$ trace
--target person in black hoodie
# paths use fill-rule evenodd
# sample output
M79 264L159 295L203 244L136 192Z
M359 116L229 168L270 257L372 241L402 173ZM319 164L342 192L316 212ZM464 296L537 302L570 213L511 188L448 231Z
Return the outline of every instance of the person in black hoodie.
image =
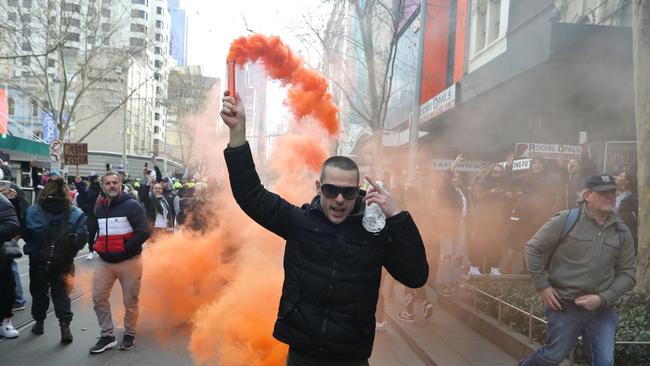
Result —
M73 337L69 327L73 316L71 309L71 301L69 295L71 288L68 283L74 272L74 258L77 253L86 243L88 234L86 226L86 218L82 211L72 206L70 197L64 178L59 176L50 179L39 195L35 204L27 210L25 228L22 233L25 241L24 251L29 257L30 291L33 300L31 312L35 322L32 332L36 335L42 335L44 331L44 322L49 304L48 292L50 293L61 330L61 343L72 343Z
M88 188L79 176L75 178L75 186L78 192L77 201L78 207L83 211L87 218L88 244L89 253L86 257L86 260L91 260L97 256L92 247L97 239L97 234L99 229L97 219L95 213L95 208L98 199L101 194L101 186L97 175L89 176L90 184Z
M175 226L175 211L172 202L163 193L162 183L150 179L149 184L143 185L140 192L143 196L141 198L144 205L148 223L153 229L154 233L159 232L170 232Z
M393 277L408 287L422 287L428 278L428 268L424 246L418 230L409 213L401 210L396 201L373 181L366 177L374 187L362 199L359 190L359 170L351 159L339 156L327 159L322 166L320 180L315 183L318 194L310 203L299 208L264 188L255 170L250 147L245 138L245 110L241 99L227 96L223 98L222 120L230 128L230 142L224 152L232 190L236 201L247 215L264 227L286 240L284 259L285 278L273 335L278 340L289 345L287 365L322 364L367 365L374 339L375 317L382 267L386 268ZM364 203L378 203L386 218L386 225L380 232L373 234L362 227L362 208Z

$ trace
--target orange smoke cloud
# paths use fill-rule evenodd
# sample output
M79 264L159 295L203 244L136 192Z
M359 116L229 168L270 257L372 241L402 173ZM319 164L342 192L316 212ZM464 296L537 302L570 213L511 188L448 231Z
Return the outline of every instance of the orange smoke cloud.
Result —
M272 79L278 80L289 87L287 98L287 105L298 120L308 116L312 117L320 123L328 132L332 136L336 135L339 131L338 107L332 102L332 95L327 92L328 86L327 80L316 71L306 68L302 59L293 53L289 47L281 41L280 37L255 34L247 37L241 37L232 42L228 56L228 60L233 60L240 66L250 62L260 61Z

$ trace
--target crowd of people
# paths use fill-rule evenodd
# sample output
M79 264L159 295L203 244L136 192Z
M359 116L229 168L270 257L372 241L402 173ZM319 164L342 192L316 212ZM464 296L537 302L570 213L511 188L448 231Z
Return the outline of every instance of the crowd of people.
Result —
M33 163L31 179L36 196L34 204L30 206L21 187L17 186L9 168L1 163L2 184L0 188L0 240L4 243L0 255L0 314L2 321L0 336L7 338L19 337L19 332L11 321L14 311L25 310L26 302L16 260L24 254L29 258L29 291L32 297L31 312L34 324L30 331L35 335L43 335L47 309L51 299L61 332L60 342L66 345L74 341L70 326L73 317L70 296L75 270L74 260L81 249L88 245L89 253L85 259L101 258L93 277L93 302L100 329L100 336L97 344L90 348L90 353L99 353L118 345L114 335L109 298L114 283L117 279L122 287L125 310L125 333L119 345L121 349L130 349L134 346L138 314L138 299L142 269L141 253L143 244L150 238L180 229L202 231L214 223L214 207L207 202L218 187L215 180L181 180L163 175L154 158L153 169L145 168L141 177L131 180L122 169L111 170L109 165L103 176L91 175L85 180L78 176L68 182L63 176L46 171L40 172ZM18 244L20 239L25 240L22 249Z

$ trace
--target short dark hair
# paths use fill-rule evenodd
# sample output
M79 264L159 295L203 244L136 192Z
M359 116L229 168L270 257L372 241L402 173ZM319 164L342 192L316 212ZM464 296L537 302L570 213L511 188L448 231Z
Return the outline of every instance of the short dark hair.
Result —
M329 166L338 168L342 170L351 171L355 171L357 174L357 181L359 181L359 170L357 164L351 159L347 157L343 156L333 156L324 161L322 166L320 176L320 180L323 181L325 177L325 168Z

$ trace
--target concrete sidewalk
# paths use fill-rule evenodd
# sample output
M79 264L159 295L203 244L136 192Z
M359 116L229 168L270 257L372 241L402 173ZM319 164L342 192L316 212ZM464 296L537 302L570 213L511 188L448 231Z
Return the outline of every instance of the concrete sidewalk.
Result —
M423 319L423 309L421 304L416 304L415 309L416 323L406 323L395 316L405 309L404 297L400 291L396 291L396 301L386 304L386 319L396 332L402 335L411 348L422 358L427 365L451 366L493 366L516 365L517 360L484 337L470 328L461 321L437 306L435 308L433 317L427 320ZM432 303L436 304L436 296L431 289L426 289Z

